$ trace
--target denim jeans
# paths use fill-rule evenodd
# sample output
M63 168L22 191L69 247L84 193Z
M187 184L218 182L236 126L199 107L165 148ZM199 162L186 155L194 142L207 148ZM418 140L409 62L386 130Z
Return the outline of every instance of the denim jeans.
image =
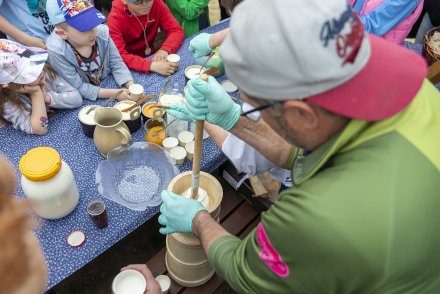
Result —
M418 30L417 33L415 42L418 43L423 43L423 39L427 31L434 27L433 26L430 20L428 13L425 13L425 14L420 25Z

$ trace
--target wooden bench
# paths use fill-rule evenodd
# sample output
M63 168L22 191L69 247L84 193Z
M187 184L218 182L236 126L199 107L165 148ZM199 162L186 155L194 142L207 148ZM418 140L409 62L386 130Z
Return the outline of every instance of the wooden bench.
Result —
M222 203L220 217L220 221L223 227L232 234L242 238L249 234L257 225L259 222L259 215L255 209L246 201L235 192L230 186L223 182L224 193ZM224 282L220 277L215 274L208 282L198 287L190 288L183 287L172 280L172 284L168 294L182 293L214 293L217 288ZM164 247L147 261L147 264L154 276L162 274L167 274L167 270L165 264L165 256L166 248Z

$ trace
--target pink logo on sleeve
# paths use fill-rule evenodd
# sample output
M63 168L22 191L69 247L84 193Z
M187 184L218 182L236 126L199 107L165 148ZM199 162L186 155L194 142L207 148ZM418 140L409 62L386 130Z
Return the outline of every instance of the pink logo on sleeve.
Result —
M262 251L259 255L260 259L276 274L281 277L287 277L289 274L289 269L287 265L283 262L280 255L272 245L266 233L262 224L260 223L257 230L257 241Z

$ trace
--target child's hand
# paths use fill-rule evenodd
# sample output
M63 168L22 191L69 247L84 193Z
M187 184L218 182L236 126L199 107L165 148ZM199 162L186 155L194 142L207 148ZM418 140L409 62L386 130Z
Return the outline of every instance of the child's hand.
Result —
M152 61L165 61L167 59L168 53L167 51L163 50L158 50L155 55L152 59Z
M153 61L150 67L150 71L155 72L156 72L163 75L168 76L172 74L178 69L178 65L176 63L172 63L165 61L155 61L154 63Z
M131 97L129 92L128 89L123 89L123 92L116 98L118 101L131 100Z
M133 83L134 85L134 81L132 80L129 81L122 86L126 87L128 89Z
M18 93L27 94L33 94L40 91L41 93L41 89L40 85L36 84L37 85L22 85L18 87L17 91Z

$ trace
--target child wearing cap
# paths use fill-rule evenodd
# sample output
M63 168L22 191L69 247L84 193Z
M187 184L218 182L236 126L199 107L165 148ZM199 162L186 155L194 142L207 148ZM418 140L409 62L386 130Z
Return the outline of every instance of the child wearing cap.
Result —
M0 125L4 125L7 122L11 123L13 127L29 134L45 135L48 130L48 119L46 106L54 108L75 108L82 105L82 99L77 90L76 90L63 79L57 75L55 73L46 62L48 56L47 51L43 50L38 51L36 48L29 48L15 42L4 39L0 39Z
M167 55L178 52L184 38L184 32L163 1L164 0L115 0L112 4L112 9L109 16L108 22L110 34L116 45L124 61L130 69L142 72L155 72L167 76L173 74L177 69L177 65L166 60ZM165 32L167 36L165 41L157 51L153 45L159 28ZM144 58L152 54L155 54L151 61Z
M51 21L55 26L55 30L48 39L47 44L49 55L49 60L54 69L67 81L76 86L83 98L94 101L98 98L109 98L120 89L99 88L99 83L111 73L119 87L124 86L128 88L133 82L133 77L121 58L118 51L109 35L108 27L101 24L106 20L105 16L94 7L91 0L80 0L76 1L66 0L48 0L46 4L47 12ZM125 89L123 93L116 98L119 100L130 99L129 91Z
M175 17L183 28L185 32L185 37L188 37L200 31L201 30L210 26L209 16L208 5L209 0L166 0L168 6L171 12Z
M45 41L53 30L54 26L50 22L45 9L45 1L28 1L6 0L0 0L0 30L10 38L15 40L27 46L36 47L46 49Z

